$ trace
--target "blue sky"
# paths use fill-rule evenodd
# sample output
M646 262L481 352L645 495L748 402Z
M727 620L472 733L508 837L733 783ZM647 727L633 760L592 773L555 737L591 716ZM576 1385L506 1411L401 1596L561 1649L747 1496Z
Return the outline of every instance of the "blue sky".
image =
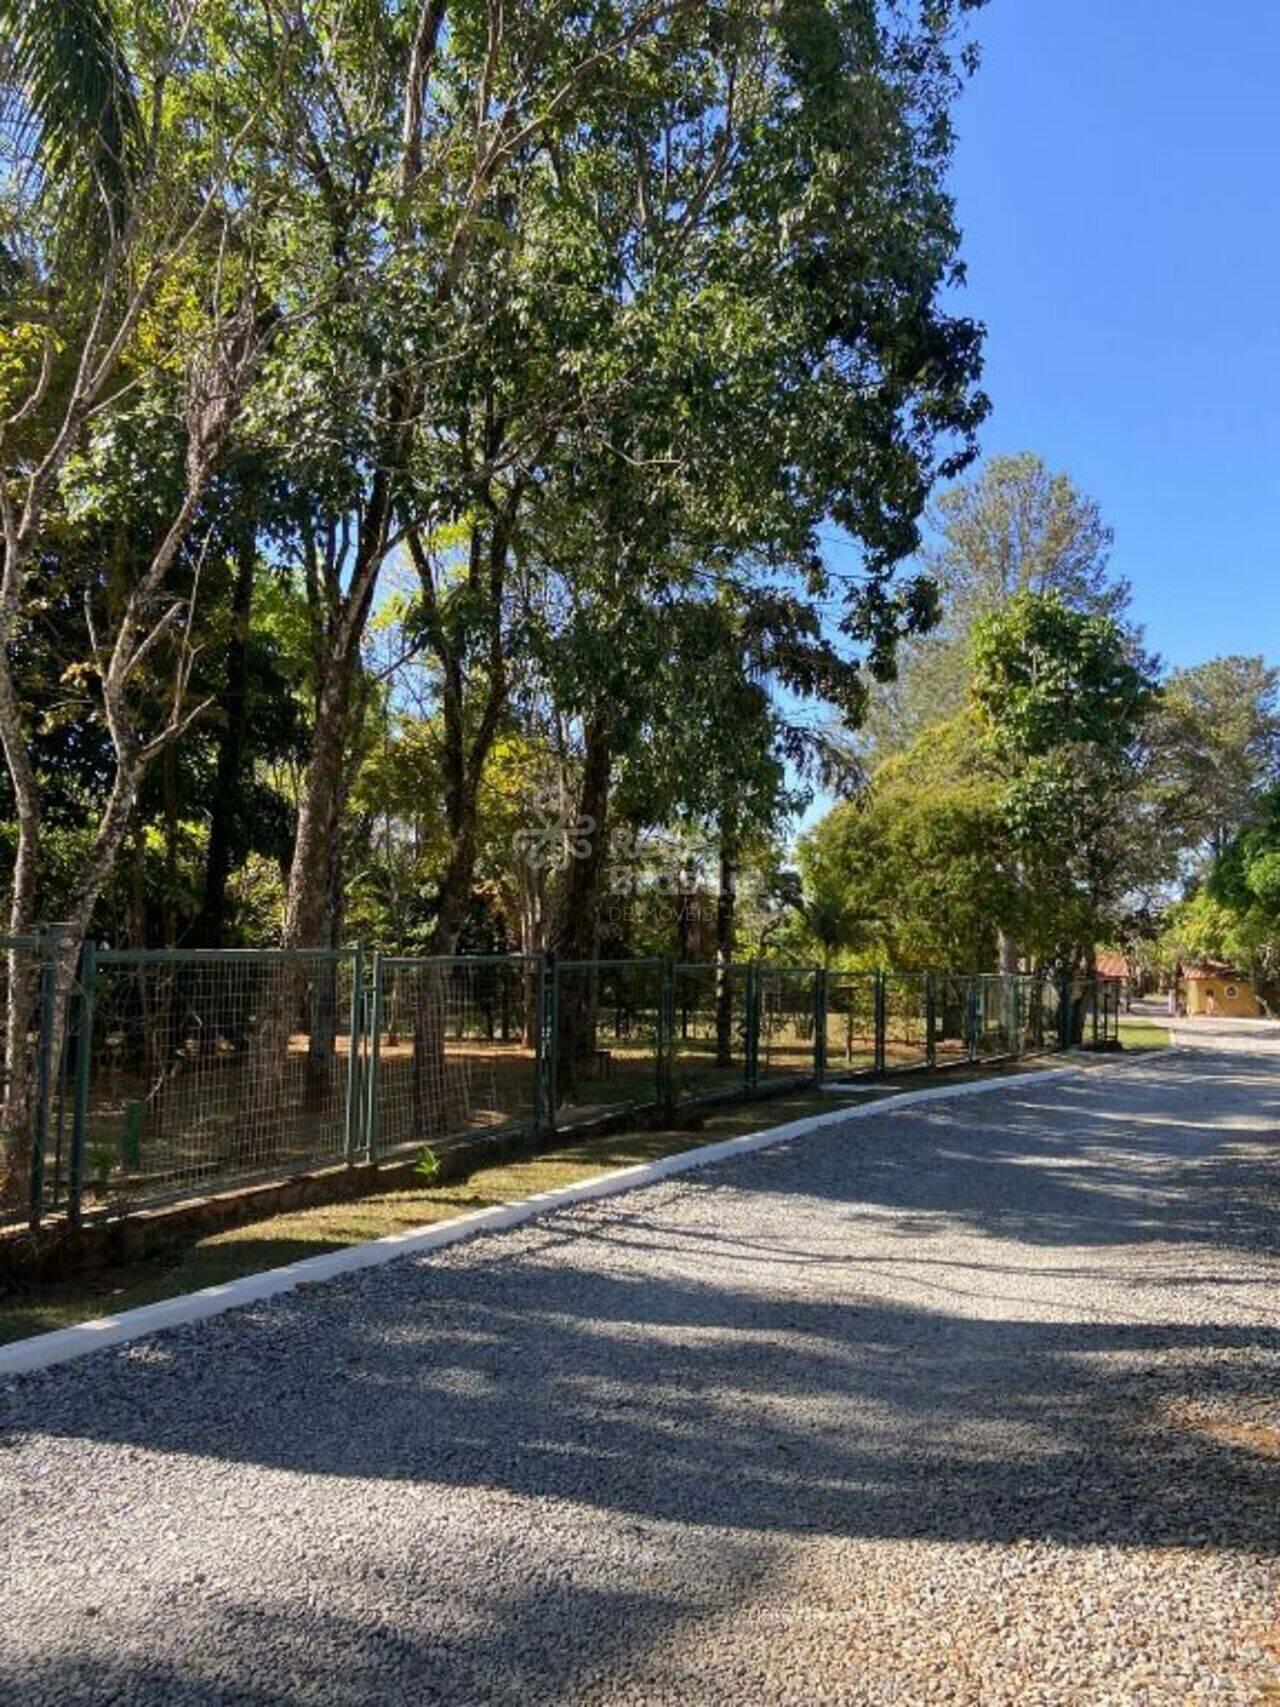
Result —
M988 325L986 386L995 405L982 437L986 454L1034 448L1098 499L1117 536L1113 564L1135 584L1135 610L1152 646L1174 665L1229 651L1261 652L1280 663L1280 549L1280 128L1276 124L1280 47L1280 0L1234 0L1210 9L1199 0L994 0L973 19L984 63L960 102L954 184L969 273L964 309Z

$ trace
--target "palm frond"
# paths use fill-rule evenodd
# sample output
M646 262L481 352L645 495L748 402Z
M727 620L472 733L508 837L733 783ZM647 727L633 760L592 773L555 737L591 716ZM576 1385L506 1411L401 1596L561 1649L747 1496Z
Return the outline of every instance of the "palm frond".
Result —
M45 176L61 185L86 182L96 190L104 207L117 218L127 199L139 148L141 125L136 95L108 0L0 0L0 75L21 98L21 122Z

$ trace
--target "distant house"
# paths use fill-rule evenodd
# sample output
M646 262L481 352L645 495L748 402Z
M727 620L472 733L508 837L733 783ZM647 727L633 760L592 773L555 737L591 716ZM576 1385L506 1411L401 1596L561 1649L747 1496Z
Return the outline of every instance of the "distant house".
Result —
M1226 1017L1256 1017L1264 1011L1251 979L1222 963L1205 963L1184 968L1185 994L1185 1011L1189 1016L1210 1014Z
M1125 980L1130 977L1130 967L1127 958L1119 951L1107 949L1098 950L1095 958L1096 974L1099 978Z

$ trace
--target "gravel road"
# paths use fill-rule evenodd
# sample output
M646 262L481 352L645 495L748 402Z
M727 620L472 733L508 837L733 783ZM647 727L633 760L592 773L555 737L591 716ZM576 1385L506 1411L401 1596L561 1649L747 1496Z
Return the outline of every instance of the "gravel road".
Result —
M1232 1035L1188 1034L1193 1050L865 1119L614 1200L581 1207L420 1260L405 1260L23 1379L0 1390L0 1701L49 1704L570 1703L1163 1704L1261 1702L1280 1682L1280 1034L1256 1030L1238 1047Z

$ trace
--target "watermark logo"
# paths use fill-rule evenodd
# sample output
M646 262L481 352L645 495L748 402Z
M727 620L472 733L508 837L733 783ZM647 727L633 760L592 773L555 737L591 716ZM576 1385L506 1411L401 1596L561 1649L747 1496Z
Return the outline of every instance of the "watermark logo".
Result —
M565 871L574 860L583 860L590 856L596 824L592 816L578 813L555 789L548 789L536 796L532 803L533 822L514 833L512 844L515 854L536 872Z
M640 919L655 928L671 922L682 928L710 915L716 904L717 889L711 880L718 867L718 848L705 832L692 827L640 830L621 824L608 833L606 868L602 878L602 918L606 924L633 925ZM598 827L591 815L579 813L563 792L553 786L538 793L531 801L529 821L513 834L513 853L539 881L567 872L575 861L588 859L596 846Z
M658 896L690 897L705 892L708 862L708 849L705 839L690 830L650 837L631 829L619 828L610 837L610 864L608 886L614 895L633 895L646 891Z

